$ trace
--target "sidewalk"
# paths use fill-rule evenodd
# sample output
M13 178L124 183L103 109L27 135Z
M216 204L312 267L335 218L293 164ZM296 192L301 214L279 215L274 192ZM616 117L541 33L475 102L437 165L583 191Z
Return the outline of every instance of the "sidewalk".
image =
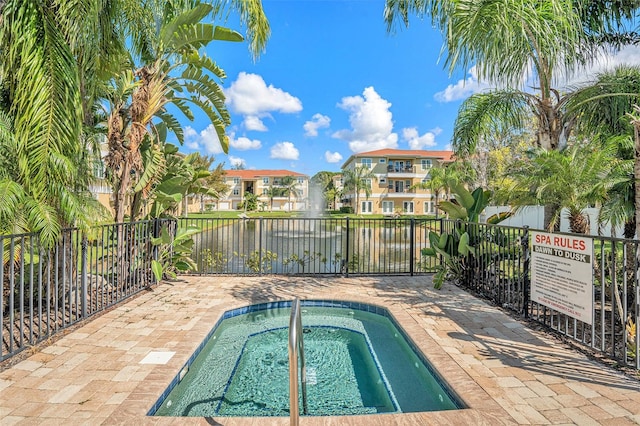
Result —
M548 424L640 424L640 381L630 379L589 359L539 332L530 329L482 301L449 284L434 291L428 277L305 278L297 277L188 277L183 281L162 284L80 327L0 374L0 424L5 425L57 424L62 425L167 424L289 425L289 418L225 418L203 419L147 417L146 413L225 310L271 300L301 298L352 300L386 306L434 366L470 408L456 411L391 415L336 417L302 417L301 425ZM142 360L152 352L175 352L167 362Z

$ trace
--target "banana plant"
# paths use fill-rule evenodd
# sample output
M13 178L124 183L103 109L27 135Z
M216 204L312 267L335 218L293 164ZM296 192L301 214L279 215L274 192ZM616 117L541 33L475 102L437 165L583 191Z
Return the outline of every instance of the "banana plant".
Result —
M151 238L152 246L160 248L158 258L151 261L151 269L157 281L167 277L174 279L177 277L177 272L184 272L192 270L197 270L197 266L190 256L191 255L194 243L193 236L201 231L199 227L190 225L176 229L176 235L172 237L167 227L162 228L160 236L156 238ZM170 251L165 248L171 247Z
M434 231L430 231L429 236L430 247L421 249L422 255L439 258L441 262L432 269L436 272L433 279L435 289L439 289L446 280L460 280L469 266L469 256L476 256L476 245L483 239L477 224L481 213L488 206L492 195L490 191L477 187L472 193L460 184L455 184L451 188L457 202L447 201L441 201L439 208L447 214L449 218L458 221L451 232L444 232L440 234ZM498 221L506 219L509 215L502 215Z

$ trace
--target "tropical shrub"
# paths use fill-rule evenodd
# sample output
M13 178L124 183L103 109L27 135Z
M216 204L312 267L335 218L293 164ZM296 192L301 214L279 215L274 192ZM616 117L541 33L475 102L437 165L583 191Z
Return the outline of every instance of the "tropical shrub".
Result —
M184 272L192 270L197 270L197 266L190 256L192 252L194 242L192 236L200 232L199 227L189 225L177 229L174 236L171 235L167 226L162 227L159 238L151 238L152 246L159 248L157 258L151 261L151 269L157 281L168 277L174 279L177 277L177 272Z
M476 256L476 245L484 244L486 239L477 225L480 215L489 203L492 193L479 187L471 193L461 185L457 184L452 186L452 192L455 197L455 201L442 201L439 207L452 219L457 221L451 231L444 230L440 233L431 230L428 235L430 246L421 250L423 256L439 258L440 262L429 268L436 273L433 279L435 289L439 289L445 281L460 281L473 265L471 261L473 256ZM499 253L507 250L506 245L499 242L490 242L494 253ZM496 217L495 222L506 219L509 215L505 214Z

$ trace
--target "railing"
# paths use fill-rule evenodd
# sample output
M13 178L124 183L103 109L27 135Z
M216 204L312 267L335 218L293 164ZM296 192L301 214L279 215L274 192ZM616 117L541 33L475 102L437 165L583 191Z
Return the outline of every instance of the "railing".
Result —
M173 229L169 222L159 220L110 225L97 226L86 232L75 229L64 229L56 246L47 249L43 247L37 234L0 235L0 256L2 263L0 270L0 281L2 288L0 295L0 323L1 329L0 360L4 360L42 341L71 326L132 296L155 282L151 269L151 261L157 258L160 247L151 245L151 237L159 235L162 226Z
M57 246L47 249L41 246L38 234L0 235L0 256L3 262L0 271L0 319L1 329L0 360L4 360L29 347L49 338L58 332L116 304L154 283L151 261L171 254L171 243L165 248L152 245L151 241L163 228L175 233L176 222L161 220L99 226L85 232L73 229L64 230ZM300 274L417 275L430 273L439 260L421 255L421 249L429 246L429 231L452 232L460 223L455 221L411 218L387 219L346 218L236 219L189 219L180 219L179 225L196 224L202 231L195 237L192 256L198 267L197 274ZM465 260L463 275L457 283L505 308L515 311L574 341L629 367L640 369L640 328L639 241L593 236L593 325L587 324L555 310L529 300L530 289L529 274L530 239L528 229L484 224L465 224L475 230L475 254Z
M593 325L588 324L556 310L530 300L530 234L528 229L484 224L461 224L474 227L474 234L481 237L471 244L475 247L475 255L468 257L462 276L458 284L485 298L489 299L497 305L519 313L572 341L614 360L625 366L640 369L640 328L638 324L640 317L639 247L640 241L594 236L589 236L593 243ZM443 219L442 228L449 233L461 223Z
M192 257L198 267L195 273L204 275L219 274L355 274L406 275L426 274L435 263L433 259L422 257L421 249L427 247L429 230L440 230L440 219L406 218L328 218L253 218L247 219L191 218L179 220L180 226L194 225L202 229L202 233L195 238Z
M392 165L388 165L390 166L387 166L387 173L416 173L416 166L411 165L407 166L406 165L402 167Z
M306 394L306 368L304 355L303 332L301 318L300 302L297 297L292 303L289 327L288 353L289 361L289 378L290 400L290 426L298 426L300 413L299 406L299 389L298 385L300 380L302 389L303 413L305 416L308 412ZM300 358L300 364L297 363Z

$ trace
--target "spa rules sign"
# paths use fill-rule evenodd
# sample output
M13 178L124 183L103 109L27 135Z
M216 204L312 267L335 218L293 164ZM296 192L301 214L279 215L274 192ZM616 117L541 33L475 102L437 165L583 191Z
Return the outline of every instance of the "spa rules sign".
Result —
M588 238L538 232L532 232L531 271L531 300L539 303L584 322L592 325L593 307L593 280L592 276L593 246L592 239Z

